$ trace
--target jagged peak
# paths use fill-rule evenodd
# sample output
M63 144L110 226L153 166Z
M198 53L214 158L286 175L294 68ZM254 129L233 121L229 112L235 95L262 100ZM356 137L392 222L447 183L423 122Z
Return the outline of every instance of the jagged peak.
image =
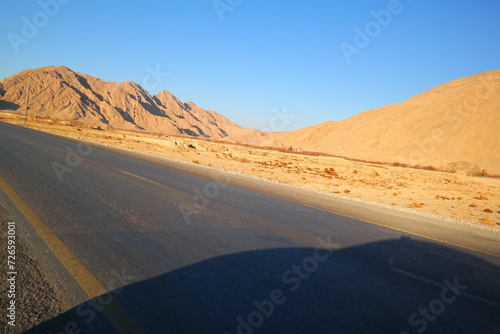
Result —
M56 65L47 65L49 66L38 67L40 68L30 69L24 70L17 74L22 75L27 75L29 72L32 75L45 72L51 72L68 73L66 72L76 73L67 67L62 65L54 66Z
M29 86L30 107L31 113L46 117L53 117L63 120L76 120L94 124L95 123L112 124L115 128L136 129L173 134L181 134L183 129L199 129L192 134L220 138L225 136L229 129L238 126L230 121L211 123L207 121L207 111L191 102L184 104L167 89L153 96L137 83L132 81L124 81L120 82L106 81L97 77L74 71L65 66L57 66L51 65L33 69L28 69L0 81L0 92L3 96L4 106L11 106L8 110L17 110L26 103L26 90ZM18 105L17 109L11 107ZM31 77L26 74L31 73Z
M180 100L168 90L164 90L160 92L155 95L155 96L159 98L161 97L174 98L178 100Z

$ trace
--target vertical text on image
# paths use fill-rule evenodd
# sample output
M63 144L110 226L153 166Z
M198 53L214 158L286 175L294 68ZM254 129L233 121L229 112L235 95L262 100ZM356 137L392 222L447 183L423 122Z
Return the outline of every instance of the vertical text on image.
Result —
M16 289L16 278L17 274L16 263L16 226L15 222L8 222L7 227L7 278L6 280L8 285L7 294L8 302L7 311L8 325L14 327L16 326Z

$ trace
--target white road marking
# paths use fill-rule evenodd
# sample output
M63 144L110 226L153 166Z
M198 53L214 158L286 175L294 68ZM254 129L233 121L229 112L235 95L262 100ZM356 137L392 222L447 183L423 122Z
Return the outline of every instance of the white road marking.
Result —
M389 267L390 270L403 275L425 283L441 288L447 287L443 284L409 272L393 267ZM488 305L495 308L500 309L500 304L493 301L488 300L482 297L466 292L462 292L461 295L468 298Z
M163 186L163 185L159 183L143 177L136 175L135 174L123 171L120 171L121 173L137 178L142 180L156 185Z

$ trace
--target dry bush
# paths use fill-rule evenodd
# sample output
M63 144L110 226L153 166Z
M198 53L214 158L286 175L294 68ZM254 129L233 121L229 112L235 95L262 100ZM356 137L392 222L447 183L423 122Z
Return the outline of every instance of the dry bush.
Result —
M423 203L413 203L407 206L410 208L421 208L425 206L425 204Z
M475 176L486 177L492 177L499 178L499 176L497 175L493 175L489 174L487 170L486 169L482 169L482 170L475 175Z
M448 164L445 169L447 172L464 174L468 176L488 176L488 174L486 170L481 168L476 164L471 163L466 161L460 161L456 162L453 162Z
M392 166L397 167L402 167L406 168L411 167L407 164L398 162L394 162L393 164L392 162Z
M485 196L481 195L476 197L472 198L474 199L479 200L487 200L489 199Z
M337 173L334 168L324 168L323 172L330 175L337 176L338 176Z
M432 171L438 171L438 169L433 166L429 166L431 165L427 166L424 166L420 167L420 169Z
M436 194L435 199L448 200L452 200L451 198L444 196L437 195Z

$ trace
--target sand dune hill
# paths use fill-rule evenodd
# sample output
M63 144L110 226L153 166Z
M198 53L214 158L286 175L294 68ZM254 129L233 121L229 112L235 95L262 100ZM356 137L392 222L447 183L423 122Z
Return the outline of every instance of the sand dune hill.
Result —
M101 79L84 74L75 72L63 66L49 66L23 72L0 81L0 109L24 112L27 88L27 82L29 78L29 111L30 115L47 116L61 120L73 120L96 125L111 125L117 128L136 130L144 130L169 134L187 135L216 138L223 138L236 131L240 131L241 127L214 111L207 111L191 102L183 103L169 92L165 90L153 97L139 85L133 82L108 82Z
M376 161L405 163L411 165L430 165L440 168L463 169L479 168L485 169L490 173L500 174L500 70L483 73L449 82L413 97L401 103L363 112L345 120L337 122L330 121L284 134L268 142L267 144L328 153L354 158Z

